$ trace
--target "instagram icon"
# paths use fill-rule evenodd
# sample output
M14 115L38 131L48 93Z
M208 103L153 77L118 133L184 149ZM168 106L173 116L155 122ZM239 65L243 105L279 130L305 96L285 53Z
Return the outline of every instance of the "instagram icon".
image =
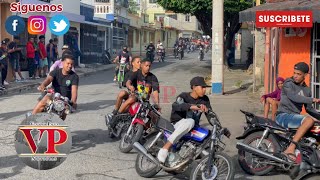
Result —
M41 34L45 34L46 30L46 17L44 16L30 16L28 19L28 30L29 34L35 34L33 35Z

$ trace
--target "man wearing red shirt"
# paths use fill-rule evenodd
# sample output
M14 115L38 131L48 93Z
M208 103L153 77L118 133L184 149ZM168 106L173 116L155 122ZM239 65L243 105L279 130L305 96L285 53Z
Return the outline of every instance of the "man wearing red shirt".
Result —
M48 65L47 54L45 46L45 37L46 36L42 35L39 37L40 43L39 41L40 62L40 71L42 71L42 77L45 77L46 76L47 68L48 70ZM41 77L41 74L40 75Z
M28 64L29 74L29 78L35 79L35 58L34 60L35 56L35 49L33 43L34 45L34 39L33 37L29 37L29 41L28 41L26 46L27 56Z

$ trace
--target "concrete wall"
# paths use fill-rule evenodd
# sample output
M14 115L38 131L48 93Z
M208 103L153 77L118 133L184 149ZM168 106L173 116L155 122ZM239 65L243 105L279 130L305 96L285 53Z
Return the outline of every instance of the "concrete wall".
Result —
M10 4L6 3L0 3L0 25L1 23L0 30L0 40L3 40L5 38L10 38L10 40L12 36L8 33L7 32L5 28L5 22L7 18L8 17L12 15L12 13L10 11Z
M63 4L63 12L73 13L76 14L80 14L80 1L78 0L52 0L52 2L50 3L57 4Z
M253 47L253 35L251 34L251 30L247 29L243 29L239 30L241 31L241 59L240 63L241 63L245 64L248 58L247 57L247 53L248 47L254 48Z
M256 41L255 49L256 47L255 53L256 53L254 61L256 61L255 74L256 82L256 86L259 86L264 85L264 68L265 50L265 41L266 43L265 37L265 33L262 33L259 29L256 34L256 38L255 43Z

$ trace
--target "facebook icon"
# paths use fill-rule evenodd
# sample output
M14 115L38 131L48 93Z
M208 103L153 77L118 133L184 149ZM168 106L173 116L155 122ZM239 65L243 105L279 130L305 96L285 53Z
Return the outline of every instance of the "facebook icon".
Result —
M25 29L25 23L24 19L19 16L13 15L15 16L11 16L6 19L5 25L6 31L10 34L14 36L16 36L22 33Z

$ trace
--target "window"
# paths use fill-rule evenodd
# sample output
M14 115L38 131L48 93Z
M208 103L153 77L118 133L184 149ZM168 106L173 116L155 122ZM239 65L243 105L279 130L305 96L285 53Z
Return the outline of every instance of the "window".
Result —
M134 36L133 38L134 34L134 30L133 29L129 29L128 32L128 47L134 48L133 47L133 42Z
M96 3L110 3L110 0L95 0Z
M149 0L149 3L157 3L157 0Z
M107 6L107 13L109 13L109 6Z
M187 22L191 22L191 18L190 15L185 15L185 21Z
M103 6L103 13L106 13L106 8L107 7Z
M166 15L169 17L173 19L177 20L177 14L173 14L169 15Z

